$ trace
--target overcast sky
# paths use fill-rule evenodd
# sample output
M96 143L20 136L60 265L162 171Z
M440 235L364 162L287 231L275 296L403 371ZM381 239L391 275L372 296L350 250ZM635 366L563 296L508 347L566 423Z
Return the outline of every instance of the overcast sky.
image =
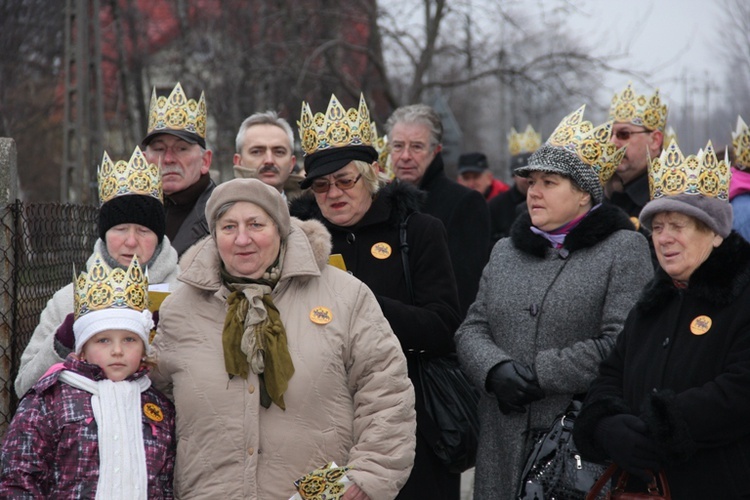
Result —
M592 34L591 38L601 42L602 53L616 53L629 54L620 61L616 61L616 65L647 73L645 81L653 87L657 87L668 104L685 103L685 90L695 106L705 106L706 82L710 81L709 96L709 106L713 97L719 100L721 92L720 85L726 73L720 66L715 53L717 40L729 34L720 30L721 11L715 0L572 0L581 9L569 19L572 26L579 26L583 30ZM605 83L606 90L610 94L620 90L627 82L627 76L609 75ZM633 82L637 89L644 88L643 82Z

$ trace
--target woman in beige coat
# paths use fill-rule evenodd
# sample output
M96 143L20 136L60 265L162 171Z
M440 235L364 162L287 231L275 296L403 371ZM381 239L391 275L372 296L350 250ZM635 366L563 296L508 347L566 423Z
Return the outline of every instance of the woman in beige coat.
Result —
M353 467L347 474L353 483L344 496L345 500L393 499L406 481L413 463L415 440L414 397L401 348L370 289L354 277L327 264L331 238L319 222L290 219L286 203L278 192L256 179L235 179L216 187L205 209L212 236L195 245L181 260L180 287L164 301L154 346L159 360L154 383L175 397L178 445L175 473L175 493L178 498L286 499L295 493L294 480L331 461Z

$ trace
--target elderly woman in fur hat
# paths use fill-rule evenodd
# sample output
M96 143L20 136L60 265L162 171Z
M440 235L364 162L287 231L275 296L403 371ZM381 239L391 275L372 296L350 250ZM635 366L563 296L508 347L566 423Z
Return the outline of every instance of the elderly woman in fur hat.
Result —
M484 269L477 297L456 335L457 352L464 370L484 392L480 405L480 441L475 476L475 499L514 499L525 460L539 432L546 429L555 416L565 410L574 394L584 393L597 374L598 365L610 351L640 290L652 275L647 240L636 231L626 214L617 208L603 203L603 183L611 176L623 153L610 142L612 122L596 127L583 119L584 106L562 120L548 141L529 158L528 165L515 171L528 179L527 213L518 217L511 228L510 237L500 240L494 247L488 264Z
M725 161L719 162L709 141L707 148L685 159L674 140L660 156L651 162L651 200L639 215L643 225L650 228L660 268L635 305L610 356L603 362L576 423L574 438L581 452L594 459L609 459L631 474L628 490L638 490L662 467L674 498L750 498L750 427L750 296L750 245L732 229L732 208L728 200L730 169Z
M286 499L296 493L294 481L329 462L352 467L346 476L353 482L344 493L344 500L392 499L409 476L414 457L414 392L407 375L405 357L372 292L359 280L327 263L330 251L330 236L319 222L292 219L280 192L256 179L234 179L215 188L205 208L212 235L192 247L181 259L180 285L162 304L160 321L154 345L158 363L153 382L172 395L179 416L175 487L176 497Z

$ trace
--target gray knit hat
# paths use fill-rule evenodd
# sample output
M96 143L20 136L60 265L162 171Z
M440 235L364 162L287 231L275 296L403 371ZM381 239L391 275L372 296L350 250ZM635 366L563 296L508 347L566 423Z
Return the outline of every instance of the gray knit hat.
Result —
M277 224L281 238L285 240L290 230L290 215L286 201L276 189L257 179L238 178L222 183L214 189L206 205L205 215L211 229L211 233L215 235L216 214L220 208L228 203L244 201L252 203L262 208Z
M527 166L516 169L514 174L524 177L529 177L532 172L541 172L557 174L568 178L581 189L591 195L594 204L602 203L603 196L603 189L599 178L593 168L582 161L578 155L571 151L562 147L552 146L548 144L544 144L532 154L528 161Z
M733 210L731 204L727 201L702 195L678 194L671 196L667 196L655 199L646 204L640 214L640 221L650 232L652 228L652 222L655 215L662 212L678 212L690 216L703 222L712 230L723 238L727 237L732 230L733 218Z

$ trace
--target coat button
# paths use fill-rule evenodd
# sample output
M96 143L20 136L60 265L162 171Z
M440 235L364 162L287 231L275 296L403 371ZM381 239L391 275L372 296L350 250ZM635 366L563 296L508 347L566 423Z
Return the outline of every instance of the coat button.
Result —
M253 394L255 390L254 385L250 384L248 386L248 392L251 394Z
M254 451L254 448L253 447L249 447L247 450L249 455L253 455Z
M663 349L664 348L668 347L668 346L670 342L670 338L668 337L666 338L665 338L662 344Z

